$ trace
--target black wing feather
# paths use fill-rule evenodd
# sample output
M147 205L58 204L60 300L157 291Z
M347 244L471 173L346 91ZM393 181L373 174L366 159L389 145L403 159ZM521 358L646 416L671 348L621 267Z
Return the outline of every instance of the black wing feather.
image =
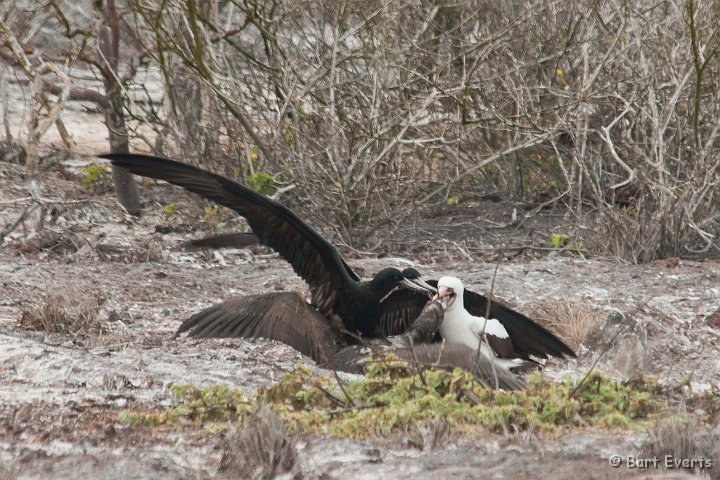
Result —
M533 355L540 358L547 358L548 356L561 357L567 356L572 357L577 356L568 346L553 333L524 315L509 308L497 302L491 302L489 318L497 319L501 323L508 333L513 345L514 354L523 358ZM485 317L487 313L487 306L488 300L485 296L466 289L464 293L464 304L467 311L473 315Z
M378 329L382 336L389 336L402 334L409 328L418 317L430 299L427 296L418 292L406 289L402 289L394 292L384 301L381 315L378 324Z
M295 293L282 292L276 293L236 298L210 307L190 317L178 329L176 336L188 331L188 336L203 338L232 338L236 337L255 338L266 338L280 341L289 345L323 365L329 362L337 349L335 336L328 320Z
M245 218L261 243L272 248L290 263L294 271L309 284L315 304L329 307L323 314L330 314L344 286L359 281L359 277L346 264L332 245L285 206L243 185L216 174L172 160L147 155L112 153L98 156L108 159L116 166L124 168L133 174L159 179L179 186L236 211ZM322 288L326 296L316 298Z

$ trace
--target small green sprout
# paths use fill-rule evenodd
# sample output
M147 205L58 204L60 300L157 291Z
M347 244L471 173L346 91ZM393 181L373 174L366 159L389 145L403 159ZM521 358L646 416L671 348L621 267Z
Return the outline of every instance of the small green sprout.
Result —
M109 169L106 165L93 163L80 168L84 175L81 182L83 187L88 190L94 187L99 182L109 179Z

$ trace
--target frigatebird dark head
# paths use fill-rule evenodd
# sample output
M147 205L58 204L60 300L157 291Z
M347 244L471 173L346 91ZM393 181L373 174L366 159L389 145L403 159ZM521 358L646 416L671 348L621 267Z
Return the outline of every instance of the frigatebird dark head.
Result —
M425 290L425 291L429 291L433 294L437 292L437 289L423 280L419 271L412 267L408 267L401 272L404 278Z
M404 278L404 277L401 271L395 268L386 268L376 273L371 281L371 285L381 288L386 286L393 287L400 283Z
M421 276L420 272L416 269L412 267L408 267L402 271L403 276L408 279L417 279L421 277Z
M389 297L393 293L403 288L430 296L435 292L434 288L428 285L424 286L406 278L401 271L395 268L385 268L376 274L373 279L369 282L373 289L378 292L382 292L384 295L380 300L381 303Z

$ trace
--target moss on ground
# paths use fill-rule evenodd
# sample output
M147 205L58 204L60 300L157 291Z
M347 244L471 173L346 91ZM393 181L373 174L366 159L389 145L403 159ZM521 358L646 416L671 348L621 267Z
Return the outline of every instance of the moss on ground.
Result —
M196 423L214 431L241 420L262 405L268 405L279 413L291 429L295 430L358 438L389 435L399 432L414 432L431 421L444 418L453 431L468 433L479 429L499 432L532 430L550 432L565 428L644 429L649 421L669 410L660 388L652 378L635 379L632 383L615 382L597 373L591 373L583 383L569 378L562 382L549 381L538 374L529 375L527 389L516 393L489 389L464 371L429 370L421 373L413 373L396 361L373 364L365 377L348 383L341 389L334 379L313 373L309 368L300 366L276 384L251 395L220 385L202 388L191 385L176 385L171 388L178 405L166 410L124 411L121 417L130 424L147 426L182 423Z
M94 163L81 167L81 171L83 172L83 177L81 183L83 187L87 190L94 188L98 184L105 181L109 181L110 177L110 170L107 165Z

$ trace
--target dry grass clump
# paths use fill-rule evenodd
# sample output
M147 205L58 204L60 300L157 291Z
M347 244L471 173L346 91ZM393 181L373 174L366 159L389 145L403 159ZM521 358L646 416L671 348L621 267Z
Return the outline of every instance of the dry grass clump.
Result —
M262 407L244 422L243 428L230 435L226 441L218 473L224 478L243 478L257 480L267 480L277 478L298 479L302 478L299 467L294 438L290 436L285 426L275 412L269 408Z
M422 450L427 451L432 451L440 449L447 441L450 430L449 424L445 418L442 417L429 420L425 426L420 426L419 431L422 438Z
M549 329L561 338L571 349L576 350L585 339L593 327L602 320L602 313L587 303L569 299L545 299L529 306L528 316Z
M21 327L30 330L71 335L75 338L84 338L97 336L107 332L106 326L99 316L100 306L100 299L94 296L89 298L78 298L77 295L48 294L43 304L36 306L24 311L19 323Z
M658 418L654 426L648 429L648 435L641 448L639 457L650 458L658 458L660 462L664 462L667 456L672 456L671 461L687 459L691 462L687 470L698 472L703 471L713 479L720 479L720 470L716 462L720 461L720 433L707 430L707 426L703 428L701 420L697 416L685 413L678 413L669 417ZM708 460L713 463L708 464Z

